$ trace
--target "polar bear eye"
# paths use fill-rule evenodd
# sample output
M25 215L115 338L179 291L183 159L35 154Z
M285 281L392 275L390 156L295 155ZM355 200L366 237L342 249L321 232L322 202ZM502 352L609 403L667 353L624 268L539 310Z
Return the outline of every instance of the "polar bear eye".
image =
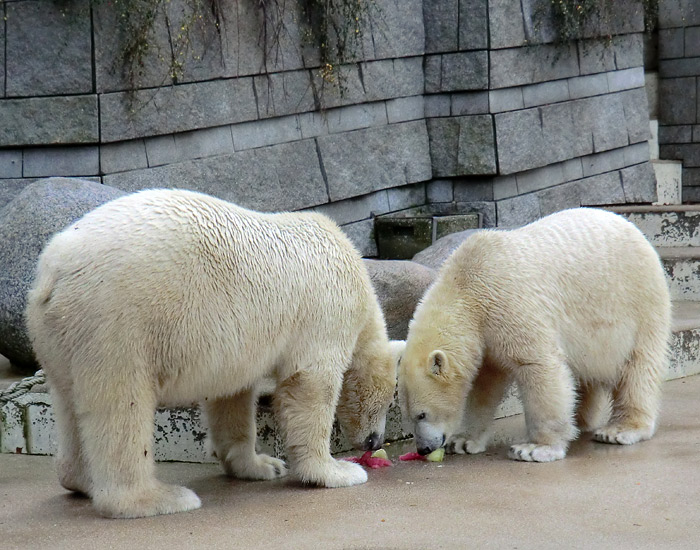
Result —
M416 417L418 421L423 420L426 418L426 414L425 412L421 412L421 413L416 416L418 417Z

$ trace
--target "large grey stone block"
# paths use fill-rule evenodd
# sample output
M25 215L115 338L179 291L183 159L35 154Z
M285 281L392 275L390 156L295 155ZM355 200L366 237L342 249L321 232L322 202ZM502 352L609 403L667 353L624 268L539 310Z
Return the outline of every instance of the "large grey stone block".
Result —
M97 99L95 95L17 99L6 99L0 102L0 146L40 145L49 144L95 143L99 138Z
M406 210L407 209L424 205L426 200L426 191L424 183L419 183L390 188L386 190L390 209L392 211Z
M314 208L314 210L328 216L340 225L346 224L368 219L374 216L386 213L390 211L388 196L386 189L373 193L340 201L328 203Z
M476 115L472 116L428 119L428 128L430 140L430 151L433 173L437 177L444 177L466 175L483 175L496 173L495 144L492 119L490 115Z
M659 81L659 113L661 122L666 125L676 125L691 124L695 123L696 119L697 106L698 98L695 78L676 78L668 79L664 78Z
M490 44L491 49L508 48L521 46L526 43L525 30L522 12L521 3L508 0L491 0L488 4L488 9Z
M614 171L580 180L580 188L581 206L591 206L615 204L621 204L625 203L625 196L619 171Z
M644 88L638 88L622 92L621 96L628 135L629 143L632 144L644 141L648 141L650 137L649 114L646 92Z
M687 167L700 167L700 144L692 143L694 144L678 144L660 145L660 158L668 160L682 160L684 168Z
M608 88L611 93L629 89L642 87L645 85L644 70L642 66L633 68L608 72L606 75L608 80Z
M644 163L629 167L620 171L625 200L628 203L651 203L657 201L656 178L651 162L644 162Z
M356 105L353 105L327 111L326 115L329 133L340 133L369 127L387 125L387 110L384 102L376 102Z
M29 148L24 150L23 161L23 176L28 177L78 176L91 176L99 174L99 146L77 146L75 147L38 148Z
M494 201L493 184L493 178L457 178L454 182L454 201L461 203L466 202L470 203L477 202Z
M615 2L605 3L599 3L596 10L593 10L583 27L582 36L586 38L612 36L622 34L639 33L644 31L644 6L642 0L616 0Z
M126 26L121 24L128 16L126 3L97 2L94 6L94 55L96 87L98 92L125 90L137 87L153 87L170 85L172 81L170 66L173 55L168 27L166 21L162 3L157 7L152 31L147 38L148 42L148 49L143 51L140 60L136 60L133 64L125 60L126 45L133 37L128 35Z
M626 163L624 148L620 148L588 156L582 158L583 176L587 177L599 174L604 172L608 172L625 167Z
M659 77L664 78L693 77L700 74L700 57L695 57L691 58L675 59L664 60L660 60L659 65Z
M569 182L537 192L536 195L539 201L540 216L544 216L566 209L580 207L581 203L580 192L580 182Z
M317 137L318 147L327 178L330 199L334 201L364 194L381 189L429 180L432 174L430 164L427 129L424 121L415 121L333 135Z
M438 53L458 50L459 26L459 0L423 0L423 5L422 12L425 30L425 53Z
M496 140L499 158L499 170L501 174L510 174L543 165L548 163L547 152L545 145L545 137L542 131L541 109L537 108L497 114L495 116Z
M641 142L630 146L623 148L624 157L626 166L630 166L636 164L649 161L651 156L648 142Z
M227 79L162 88L155 93L151 90L136 91L132 95L126 92L103 94L100 101L101 138L105 143L143 137L181 132L205 127L218 126L257 119L257 111L252 78Z
M510 198L498 201L497 205L498 227L516 227L521 226L536 220L541 217L539 200L536 194L531 193Z
M641 33L613 36L612 41L615 54L615 62L617 70L635 67L642 67L644 64L644 44L643 37Z
M524 106L526 108L565 101L569 99L569 88L567 80L556 80L558 81L545 82L522 87Z
M110 144L105 144L100 146L100 169L101 173L111 173L144 168L148 166L148 162L144 140L134 140Z
M233 142L234 150L239 151L254 148L301 140L301 130L296 115L276 118L242 123L231 126L231 132L233 136Z
M578 42L579 66L581 75L595 74L604 71L611 71L616 69L615 60L615 52L610 41L605 39L599 39L597 40L587 40Z
M3 98L5 95L5 71L6 73L5 64L5 25L0 25L0 98Z
M684 55L684 27L677 28L659 29L658 32L658 43L659 59L665 59L682 58Z
M489 38L488 33L488 4L487 0L459 0L459 50L475 50L488 48L488 42Z
M423 75L423 57L407 57L398 59L389 59L365 63L361 65L363 81L363 85L366 91L365 101L376 101L399 97L415 96L423 93L424 88Z
M49 2L42 0L27 0L19 2L6 2L6 96L16 97L92 93L91 31L90 12L83 2Z
M524 108L523 87L513 87L488 91L490 111L493 113L497 113L522 109Z
M22 150L0 150L0 179L21 178L22 176Z
M208 128L175 134L153 137L142 140L134 140L125 143L133 143L144 141L148 164L151 167L194 159L233 153L234 149L231 126L221 126L213 128ZM130 169L140 168L143 166L136 166Z
M685 32L685 48L684 55L687 57L700 57L700 25L693 27L686 27Z
M524 48L515 48L490 51L490 85L491 89L510 87L571 77L579 75L579 69L577 49L574 43L564 45L543 45Z
M426 185L426 197L428 203L446 203L454 201L453 180L433 180Z
M328 202L328 197L315 145L313 140L303 140L297 142L253 149L233 154L183 162L176 164L103 176L105 183L127 191L134 191L155 187L168 187L194 190L213 195L248 208L264 211L294 210L311 207Z
M503 199L512 197L518 195L517 180L515 175L508 176L502 176L494 178L493 185L493 190L494 200L498 201Z
M373 17L371 21L371 29L375 55L377 59L406 57L422 55L425 50L426 35L422 16L423 10L423 0L376 0L380 17Z
M600 73L600 74L581 76L568 79L569 91L571 99L576 99L609 93L607 73Z
M358 250L362 256L370 258L377 256L377 247L374 235L374 222L370 219L365 220L341 226L341 228Z
M457 53L443 54L440 66L439 87L435 88L431 83L435 81L435 77L426 78L426 93L472 90L480 90L488 88L488 56L486 51L470 51Z
M520 194L528 193L557 185L565 181L563 167L563 163L557 163L516 174L517 187Z
M53 178L37 181L25 187L0 213L0 353L9 359L14 365L27 372L33 372L37 368L23 320L27 292L33 279L35 265L39 254L50 237L89 211L106 202L123 195L122 191L99 184L82 180L59 178Z
M281 116L315 110L315 104L310 72L303 70L258 76L254 78L255 91L258 103L258 110L261 118Z
M448 117L451 113L451 97L447 94L437 94L433 95L425 95L425 118L444 117Z
M579 149L581 155L622 147L628 144L628 133L621 93L579 100L574 103L574 123L581 136L592 136L592 151L588 147L588 143Z
M435 270L415 262L400 260L368 260L364 261L384 315L389 337L395 340L403 340L407 337L408 326L418 303L434 280L436 275Z
M390 123L402 122L421 119L425 116L425 103L423 95L409 97L392 99L386 101L386 106L388 121Z
M485 114L489 113L489 92L485 91L479 91L475 92L469 92L455 93L451 94L451 114L454 116Z
M672 27L681 27L695 25L700 25L700 6L697 6L696 0L660 0L659 5L659 27L662 29Z

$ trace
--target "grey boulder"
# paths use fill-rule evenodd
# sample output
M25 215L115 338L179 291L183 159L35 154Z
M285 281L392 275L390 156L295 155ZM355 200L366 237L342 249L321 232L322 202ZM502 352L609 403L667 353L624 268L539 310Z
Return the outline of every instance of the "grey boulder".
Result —
M38 368L24 324L24 313L27 293L33 279L35 265L41 251L51 236L98 206L125 194L123 191L91 181L67 178L49 178L36 181L25 188L0 211L0 353L9 359L15 370L24 373L32 373Z
M391 339L402 340L406 338L409 323L413 315L416 306L434 279L436 274L434 270L411 261L401 260L378 260L364 259L365 263L385 317L388 334Z
M471 229L463 231L449 234L437 240L430 246L419 252L413 256L412 261L435 270L439 269L446 259L466 240L472 235L484 229Z

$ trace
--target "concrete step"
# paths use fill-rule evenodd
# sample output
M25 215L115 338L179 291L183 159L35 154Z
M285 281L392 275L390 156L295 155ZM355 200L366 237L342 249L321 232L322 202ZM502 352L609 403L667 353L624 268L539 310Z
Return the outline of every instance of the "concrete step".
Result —
M663 160L657 159L651 161L655 173L657 193L657 201L653 205L680 205L682 201L682 162L675 160Z
M700 247L656 247L666 271L672 301L689 301L700 302Z
M679 205L657 206L643 205L641 206L615 206L608 209L627 218L641 230L654 246L661 247L700 247L700 205Z
M56 448L53 414L51 408L51 396L45 387L34 387L32 392L0 407L0 453L53 454ZM154 452L156 459L161 461L216 462L208 454L205 444L206 434L199 407L160 408L156 415L154 428L155 438ZM700 302L674 302L674 319L671 360L666 379L674 379L700 373ZM277 456L284 456L284 444L275 424L269 397L263 397L257 411L258 445L260 451ZM395 401L388 413L386 441L395 441L407 438L410 434L403 427L399 408ZM499 418L521 413L522 409L516 387L511 387L495 416ZM332 435L331 448L334 454L352 449L336 426ZM0 369L0 388L7 387L10 383L7 379L9 375L6 369Z

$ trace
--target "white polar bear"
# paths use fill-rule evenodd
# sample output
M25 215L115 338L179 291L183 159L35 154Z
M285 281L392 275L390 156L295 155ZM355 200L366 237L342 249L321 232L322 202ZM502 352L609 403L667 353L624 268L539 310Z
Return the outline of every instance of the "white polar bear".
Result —
M660 387L667 365L671 305L664 272L655 250L635 226L613 213L594 209L572 209L548 216L520 229L509 231L484 231L472 236L449 258L414 313L399 370L399 389L405 418L413 422L418 451L424 455L441 446L458 453L476 453L484 451L489 440L495 410L511 380L517 383L523 403L529 442L511 446L509 456L516 460L544 462L564 458L570 441L579 433L573 419L579 392L578 427L591 430L595 414L612 392L612 411L608 424L593 433L598 442L629 444L652 437L656 426Z
M199 498L187 488L162 484L155 479L152 446L154 412L157 405L202 402L214 451L229 475L250 479L271 479L287 473L283 461L255 452L255 385L265 378L276 378L276 415L285 437L292 470L303 482L334 488L366 482L366 472L358 465L334 460L328 451L335 410L347 436L356 447L376 450L382 443L385 419L395 389L396 365L379 305L358 252L335 224L324 216L308 213L262 214L202 194L175 190L150 190L123 197L101 206L52 238L40 256L35 283L28 300L26 319L33 345L53 392L59 440L57 467L62 486L88 494L101 514L112 517L137 517L191 510L200 506Z

